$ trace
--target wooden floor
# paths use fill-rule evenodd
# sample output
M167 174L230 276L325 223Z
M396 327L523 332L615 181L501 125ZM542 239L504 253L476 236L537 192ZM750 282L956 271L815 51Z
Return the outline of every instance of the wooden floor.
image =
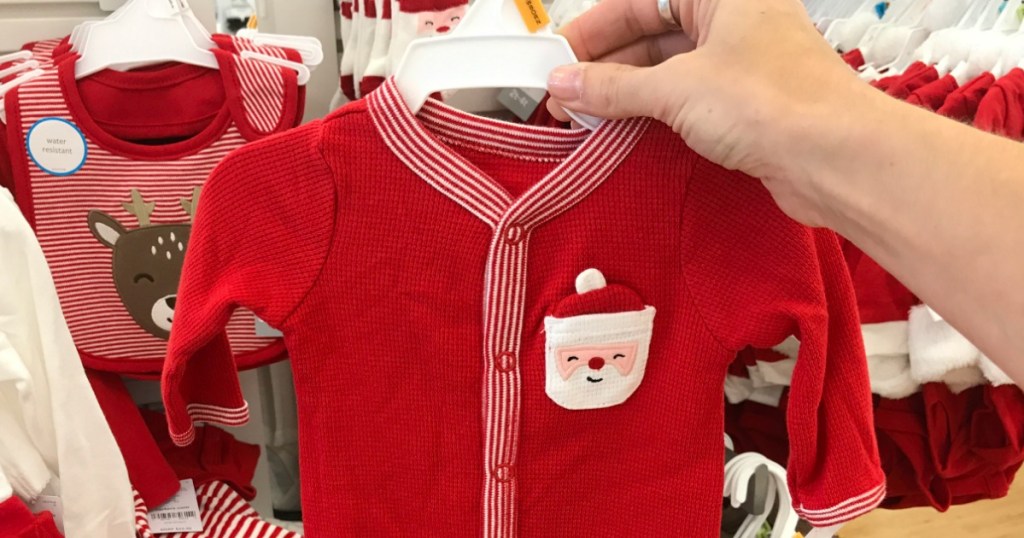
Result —
M945 513L940 513L930 509L917 509L893 511L879 510L850 523L840 531L840 538L886 538L890 537L909 538L1024 538L1024 474L1017 479L1009 495L1003 499L979 502L963 506L954 507Z

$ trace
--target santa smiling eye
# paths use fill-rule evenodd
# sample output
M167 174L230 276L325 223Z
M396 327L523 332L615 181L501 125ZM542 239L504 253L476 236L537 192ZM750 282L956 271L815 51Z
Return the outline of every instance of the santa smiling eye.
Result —
M575 356L571 356L566 359L568 363L569 362L574 361L578 361L579 359L579 357Z
M618 359L625 358L625 355L621 354L615 354L613 357L613 359Z
M432 21L425 21L425 26L432 27L434 26L434 22Z
M455 16L451 18L451 22L455 23L461 20L461 17L457 16Z

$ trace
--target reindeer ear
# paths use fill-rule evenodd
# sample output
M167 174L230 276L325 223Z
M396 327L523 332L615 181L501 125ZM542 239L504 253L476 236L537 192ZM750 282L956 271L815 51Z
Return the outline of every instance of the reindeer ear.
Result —
M91 232L100 242L113 249L118 239L127 231L117 220L102 212L94 210L89 212L88 217L88 221Z

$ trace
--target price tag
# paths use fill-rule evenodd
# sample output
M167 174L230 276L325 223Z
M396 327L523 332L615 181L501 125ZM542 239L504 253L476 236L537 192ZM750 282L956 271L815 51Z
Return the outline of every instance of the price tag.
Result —
M533 34L550 23L550 19L541 1L542 0L515 0L515 4L519 11L528 30Z
M34 514L39 514L45 511L50 512L53 516L56 525L58 529L63 535L64 532L62 499L58 496L44 495L40 495L33 502L28 505L29 510Z
M149 511L148 517L150 528L153 533L196 532L202 532L204 527L199 515L199 509L194 485L191 479L181 480L181 486L178 492L168 501L156 508Z

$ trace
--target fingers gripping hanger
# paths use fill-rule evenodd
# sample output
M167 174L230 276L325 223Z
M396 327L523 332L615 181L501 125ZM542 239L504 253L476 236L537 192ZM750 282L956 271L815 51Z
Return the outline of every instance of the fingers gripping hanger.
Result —
M558 66L578 62L566 39L554 34L547 25L534 33L529 32L523 19L512 0L476 0L470 7L461 22L449 35L415 40L410 44L395 72L394 79L400 94L413 113L418 112L432 93L444 90L480 88L523 88L546 89L548 74ZM565 110L572 119L590 129L595 129L600 123L601 119Z

